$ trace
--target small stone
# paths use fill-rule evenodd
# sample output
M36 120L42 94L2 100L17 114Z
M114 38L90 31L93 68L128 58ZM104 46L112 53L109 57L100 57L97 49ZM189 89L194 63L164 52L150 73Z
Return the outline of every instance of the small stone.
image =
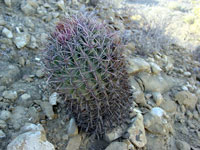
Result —
M111 142L117 139L122 136L125 131L123 131L125 130L121 128L123 127L120 127L116 128L109 132L105 133L104 138L107 142Z
M128 150L127 144L123 142L112 142L108 147L107 146L105 150Z
M0 81L1 85L7 86L13 83L14 82L16 82L20 77L20 71L18 67L14 65L12 65L4 61L5 62L1 61L3 62L0 61L0 70L4 70L2 71L0 71Z
M81 137L82 136L78 135L76 136L75 136L69 139L68 146L67 144L66 150L79 150L79 149L81 142Z
M183 141L179 140L176 141L176 146L178 149L179 150L190 150L190 145L187 143Z
M6 23L2 15L0 15L0 25L2 26L6 24Z
M38 125L32 124L26 124L21 130L22 134L19 135L8 144L7 149L8 150L42 150L55 150L54 146L48 141L47 141L44 128L39 124Z
M134 92L133 94L134 100L136 103L141 105L144 106L146 105L146 99L145 101L144 93L143 92L138 90L139 91Z
M3 129L7 126L6 122L4 120L0 120L0 128Z
M68 137L69 136L74 136L78 135L78 127L77 126L74 118L71 118L68 125L67 130Z
M26 1L22 1L21 8L21 9L24 13L24 14L28 15L35 14L36 9L30 4Z
M38 46L36 38L33 36L32 35L29 43L27 46L28 47L32 49L34 49L38 48Z
M187 86L183 86L180 88L184 91L189 91L188 87Z
M198 98L196 97L197 96L187 91L182 91L180 92L179 92L175 94L175 100L178 101L179 104L181 105L185 105L187 109L188 108L193 110L195 108Z
M41 6L37 8L37 13L42 16L48 13L47 12L47 11L45 7Z
M127 146L128 150L135 150L135 148L133 144L127 139L123 141L123 142L127 144Z
M174 67L172 63L168 63L165 67L166 68L164 68L166 72L168 72L172 70L173 70Z
M125 47L129 50L133 52L135 51L135 45L132 43L128 43Z
M25 61L24 57L19 57L19 61L18 61L21 66L25 66Z
M8 38L13 38L13 36L12 31L8 30L10 29L4 28L3 27L2 34Z
M50 120L54 119L55 115L53 111L52 105L48 102L44 102L39 100L35 101L33 101L40 105L44 113Z
M186 109L184 105L181 105L180 109L181 107L181 112L184 113L186 112Z
M191 73L189 72L184 72L184 76L189 77L191 76Z
M149 63L147 63L144 59L140 58L128 58L128 68L127 72L131 75L138 74L136 73L142 72L146 72L150 73L151 72Z
M161 93L157 92L153 92L153 94L152 92L153 98L157 106L161 106L160 105L163 101L164 100Z
M12 100L16 100L18 96L16 91L10 91L12 90L8 91L4 91L2 95L3 95L4 98Z
M40 69L41 70L37 70L36 75L39 79L40 78L44 77L44 71Z
M30 40L30 35L25 33L23 34L19 34L14 38L14 42L18 49L25 47L29 42Z
M29 120L34 123L40 122L39 121L39 114L36 108L35 107L31 107L28 109L28 113L30 117Z
M187 112L186 113L189 119L192 119L193 115L191 112L192 111L187 110Z
M9 7L11 7L12 3L12 1L10 0L4 0L4 3Z
M41 124L46 124L46 120L41 120L41 122L40 120Z
M51 94L49 98L49 103L52 105L56 105L59 98L59 94L56 92L55 92Z
M195 129L197 127L191 122L193 121L189 120L187 122L188 126L192 129Z
M6 137L5 133L1 130L0 131L0 139L4 138L5 137Z
M9 119L10 119L11 115L11 113L10 112L6 110L2 110L0 113L0 119L5 121Z
M17 104L21 105L25 107L29 107L33 102L31 100L31 96L32 95L25 93L24 94L23 93L17 101Z
M24 21L25 21L25 24L27 27L34 28L35 25L34 24L30 18L28 17L26 17Z
M130 137L129 138L132 143L136 146L140 148L144 147L146 145L147 141L145 133L145 131L143 123L143 118L142 114L138 113L136 117L133 119L133 123L132 124L128 129L127 131L130 135Z
M56 4L60 10L61 9L63 12L65 9L65 5L64 0L59 0Z
M62 140L67 141L69 138L70 137L66 134L62 136Z
M163 70L160 68L161 67L156 64L152 62L150 63L151 69L153 74L158 74Z
M197 120L199 120L199 116L197 111L194 111L193 113L193 117Z
M23 100L27 100L31 98L32 97L28 94L26 93L20 96L22 97L19 97Z

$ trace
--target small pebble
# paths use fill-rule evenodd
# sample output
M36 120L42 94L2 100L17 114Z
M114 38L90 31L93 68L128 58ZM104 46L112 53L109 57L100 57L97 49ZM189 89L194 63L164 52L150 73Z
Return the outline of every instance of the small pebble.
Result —
M8 38L11 38L9 39L13 38L13 36L12 31L8 30L10 29L4 28L3 27L2 34Z
M42 70L37 70L36 75L39 79L40 78L44 77L44 71Z
M191 73L189 72L184 72L184 76L189 77L191 76Z

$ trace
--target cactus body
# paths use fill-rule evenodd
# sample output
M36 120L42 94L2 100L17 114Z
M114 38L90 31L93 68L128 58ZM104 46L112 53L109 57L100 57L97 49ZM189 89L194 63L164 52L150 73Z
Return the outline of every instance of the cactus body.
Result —
M56 89L65 100L67 109L71 111L76 120L77 123L81 130L89 133L93 133L100 136L111 129L124 123L125 120L128 119L129 109L132 105L129 101L130 93L130 88L128 84L128 76L126 72L124 59L119 51L120 49L120 43L116 39L114 34L102 23L97 23L96 20L89 17L81 16L73 16L73 17L65 19L58 24L54 32L52 32L45 53L44 62L47 72L48 78L48 82L55 91Z

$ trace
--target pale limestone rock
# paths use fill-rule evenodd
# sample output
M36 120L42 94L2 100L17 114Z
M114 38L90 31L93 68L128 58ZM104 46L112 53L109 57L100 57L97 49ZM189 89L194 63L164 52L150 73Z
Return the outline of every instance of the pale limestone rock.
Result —
M128 68L127 71L130 75L132 75L136 74L140 72L146 72L150 73L151 71L149 63L144 60L145 59L139 58L127 58L128 62L127 67Z
M20 33L22 34L18 34L14 39L14 42L18 49L25 47L29 42L30 40L30 35L26 33Z
M187 91L182 91L175 94L175 100L178 101L178 102L180 105L184 105L185 107L190 109L194 109L198 100L198 99L195 94L193 94Z
M13 36L12 31L8 30L10 29L4 28L3 27L2 34L8 38L11 38L9 39L13 38Z
M164 110L159 107L156 107L152 108L150 112L144 115L144 127L150 132L154 134L163 135L168 135L169 132L173 133L173 129L169 121L169 117Z
M141 113L137 113L137 115L133 120L133 121L132 125L128 128L127 132L131 135L130 136L129 138L132 143L136 146L140 148L144 147L146 145L147 141L143 122L143 117Z
M52 105L56 105L59 98L59 96L57 92L55 92L51 94L49 98L49 103Z
M9 143L7 147L7 150L55 150L54 146L49 142L47 141L44 129L40 124L36 125L32 124L27 124L26 126L22 128L23 133L18 136Z

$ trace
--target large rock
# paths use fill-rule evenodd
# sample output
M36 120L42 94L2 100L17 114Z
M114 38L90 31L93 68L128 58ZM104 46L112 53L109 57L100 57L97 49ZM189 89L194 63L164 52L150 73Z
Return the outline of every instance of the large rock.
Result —
M129 138L131 142L135 145L140 148L145 146L147 142L146 135L145 136L145 131L143 122L143 118L142 114L138 113L136 117L133 120L133 121L132 125L128 128L127 132L128 132L130 136Z
M194 109L198 100L198 98L196 97L197 96L187 91L182 91L177 93L176 92L175 98L176 102L177 100L180 105L185 105L185 107L190 109Z
M0 61L0 70L4 70L2 71L0 71L0 81L1 85L7 86L11 84L15 81L19 79L20 77L20 71L18 67L14 65L12 65L6 62Z
M40 124L36 125L32 124L27 124L22 130L23 133L18 136L8 144L7 149L8 150L55 150L54 146L49 142L47 141L44 129Z
M128 150L128 147L126 143L122 142L113 142L104 150Z
M169 118L169 117L164 110L159 107L156 107L152 108L150 112L144 115L144 125L146 129L150 132L154 134L163 135L168 135L169 132L172 132L172 127L169 121L168 122Z
M151 71L149 63L148 63L144 60L141 58L128 58L128 65L127 70L130 75L134 75L140 72L145 72L143 71L150 73Z
M142 89L143 87L142 91L143 90L146 92L160 92L161 94L166 92L170 90L172 87L177 86L182 84L182 81L178 79L165 75L167 74L162 73L158 75L151 75L147 73L144 72L139 74L135 77L136 80L139 84Z

